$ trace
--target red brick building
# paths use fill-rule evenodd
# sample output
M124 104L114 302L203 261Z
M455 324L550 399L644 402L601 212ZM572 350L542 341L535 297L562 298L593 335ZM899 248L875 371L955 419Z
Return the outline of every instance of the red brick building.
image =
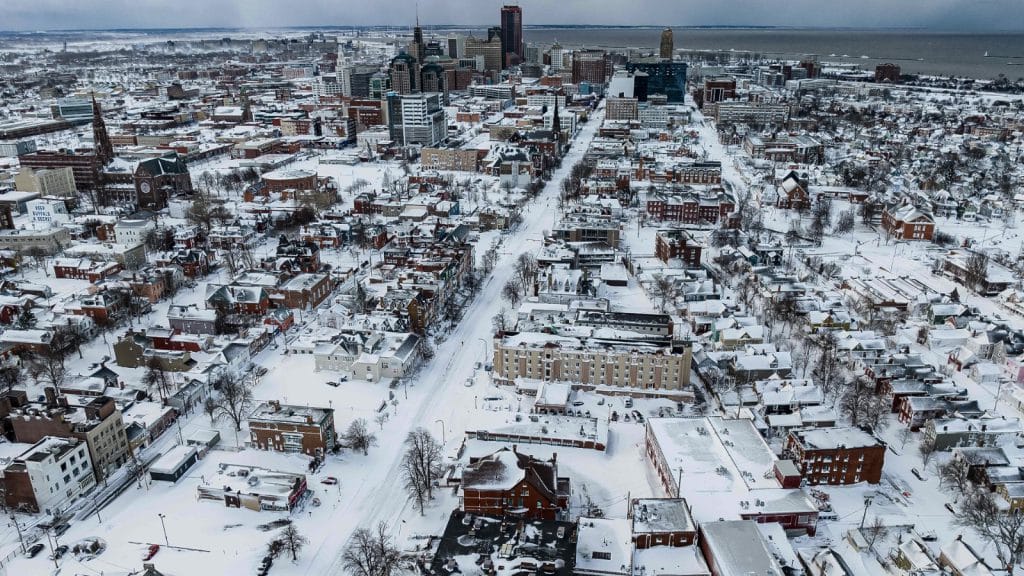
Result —
M665 262L674 259L681 259L687 268L699 268L701 264L701 258L703 246L696 241L688 231L681 229L670 229L668 230L660 230L656 235L656 241L655 252L658 258Z
M695 193L688 193L677 195L666 195L660 194L652 196L647 200L646 208L648 215L659 220L696 225L714 225L727 222L730 216L735 210L735 203L724 194L709 196L700 196Z
M681 547L695 544L697 535L697 527L691 516L689 506L684 498L659 498L657 499L635 499L630 503L629 516L632 521L632 539L637 550L658 546Z
M528 519L545 520L555 520L563 518L567 514L570 492L570 479L557 476L557 464L556 455L546 462L517 452L514 445L512 449L504 448L483 458L473 459L463 473L461 489L461 504L464 512L494 516L511 515Z
M283 452L299 452L311 456L321 456L335 448L336 442L333 409L301 406L283 405L277 401L269 401L259 406L249 417L248 422L252 442L261 449Z
M80 279L95 283L117 274L122 270L122 266L116 262L95 262L88 259L76 259L62 258L54 261L53 268L55 278L64 278Z
M824 484L843 485L864 482L875 484L880 482L886 449L885 444L873 436L857 428L824 428L791 432L786 443L786 450L792 459L797 462L803 476L810 485Z
M887 206L883 211L881 222L883 229L894 239L932 241L935 229L935 223L930 215L919 210L910 203L898 206Z

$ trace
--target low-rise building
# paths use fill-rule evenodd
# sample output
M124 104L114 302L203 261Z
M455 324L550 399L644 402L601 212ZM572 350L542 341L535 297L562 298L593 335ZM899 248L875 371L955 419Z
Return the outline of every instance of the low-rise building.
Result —
M220 466L218 474L207 483L200 484L197 488L198 499L220 501L228 507L241 508L257 511L267 510L276 511L290 511L297 505L307 490L307 482L305 474L277 471L255 466L225 464Z
M77 438L70 438L45 436L3 468L4 498L5 505L10 508L56 515L76 499L94 486L96 482L90 456L85 443Z
M464 512L501 517L511 515L520 518L542 520L559 520L568 514L568 504L571 491L569 478L559 477L556 455L547 461L538 460L531 456L519 453L514 444L511 449L504 448L483 458L472 460L463 474L460 489L461 508Z
M886 449L885 444L873 436L857 428L821 428L810 430L792 431L787 439L786 450L799 465L803 476L810 485L820 484L841 485L865 482L875 484L880 483Z
M515 333L499 333L494 342L493 366L496 373L503 380L510 381L524 377L552 381L566 381L589 385L647 389L681 390L689 385L691 350L688 345L665 346L644 342L593 340L531 332Z
M251 440L258 448L283 452L299 452L312 456L321 457L336 447L337 441L334 423L334 410L329 408L283 405L278 401L268 401L256 408L248 418Z

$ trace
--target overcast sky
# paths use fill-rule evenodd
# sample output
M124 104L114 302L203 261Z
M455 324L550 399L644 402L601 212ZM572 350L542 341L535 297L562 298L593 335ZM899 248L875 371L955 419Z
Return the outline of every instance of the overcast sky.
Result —
M526 24L592 24L700 26L709 25L757 25L814 27L919 27L943 30L986 31L997 30L1024 31L1024 0L575 0L521 0ZM354 25L411 25L414 19L416 0L0 0L0 30L202 27L256 27ZM497 24L501 2L484 0L419 0L419 11L422 24Z

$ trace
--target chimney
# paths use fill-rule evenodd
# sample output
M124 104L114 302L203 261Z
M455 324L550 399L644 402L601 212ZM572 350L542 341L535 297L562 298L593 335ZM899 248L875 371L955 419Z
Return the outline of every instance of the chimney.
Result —
M273 401L269 401L269 403L271 407L273 412L276 413L280 411L280 402L277 400L271 400Z
M53 386L48 386L44 388L44 393L47 407L54 407L57 403L56 390Z

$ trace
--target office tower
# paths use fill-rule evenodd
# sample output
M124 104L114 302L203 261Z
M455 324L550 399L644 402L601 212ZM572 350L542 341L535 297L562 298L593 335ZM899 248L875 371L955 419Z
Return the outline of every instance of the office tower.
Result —
M660 48L660 58L672 59L673 55L674 47L673 29L669 28L665 28L661 33Z
M573 58L572 69L572 82L576 84L583 82L587 82L591 84L603 84L606 82L607 70L606 55L603 50L582 50L575 53Z
M501 41L503 48L503 67L517 65L523 61L522 20L522 9L518 6L506 5L501 8Z
M406 53L401 53L392 59L389 70L391 89L399 94L408 94L418 90L419 68L416 58Z

